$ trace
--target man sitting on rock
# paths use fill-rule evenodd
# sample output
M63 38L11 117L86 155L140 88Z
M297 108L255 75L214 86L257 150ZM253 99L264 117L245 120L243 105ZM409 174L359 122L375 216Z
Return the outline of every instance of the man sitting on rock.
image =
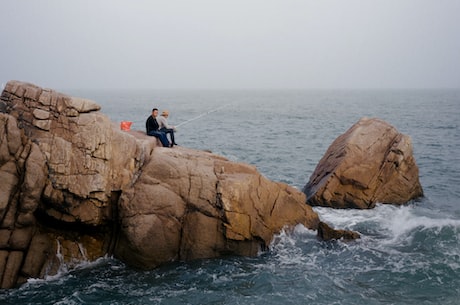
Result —
M146 123L146 131L147 135L152 136L159 138L161 142L164 147L171 147L170 143L167 138L165 132L159 131L159 125L156 118L158 115L158 111L157 107L152 109L152 114L147 118Z

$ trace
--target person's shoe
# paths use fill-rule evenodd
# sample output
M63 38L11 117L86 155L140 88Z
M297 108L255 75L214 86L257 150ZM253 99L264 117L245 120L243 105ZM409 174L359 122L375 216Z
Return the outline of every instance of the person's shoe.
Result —
M179 145L177 143L173 143L173 145Z

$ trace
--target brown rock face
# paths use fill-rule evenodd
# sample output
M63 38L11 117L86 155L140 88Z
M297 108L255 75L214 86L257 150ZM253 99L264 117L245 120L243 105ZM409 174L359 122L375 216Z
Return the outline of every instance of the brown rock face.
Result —
M284 184L270 181L261 176L254 167L240 163L234 163L214 154L180 147L168 148L157 146L157 139L138 131L123 132L99 111L100 107L92 101L72 97L27 83L12 81L7 83L0 100L0 288L10 288L22 283L30 277L42 277L56 273L62 263L70 267L78 261L93 260L107 254L114 254L128 264L141 268L152 268L168 261L215 257L222 255L253 255L270 243L273 235L285 226L302 224L315 230L319 222L317 214L305 204L306 198L303 193Z
M116 255L139 267L150 268L167 261L216 257L227 254L254 255L269 244L274 234L284 227L300 223L309 228L316 229L319 219L309 206L304 204L305 196L300 192L284 184L272 182L261 176L254 167L244 164L231 162L219 156L180 147L172 149L161 148L154 151L151 162L145 166L135 186L122 194L119 207L122 234L115 251Z
M379 119L373 119L363 118L335 140L328 149L311 176L303 191L307 196L307 202L311 205L327 206L337 208L372 208L377 203L403 204L413 199L424 195L419 180L418 169L413 156L413 150L411 141L409 137L398 132L394 127Z

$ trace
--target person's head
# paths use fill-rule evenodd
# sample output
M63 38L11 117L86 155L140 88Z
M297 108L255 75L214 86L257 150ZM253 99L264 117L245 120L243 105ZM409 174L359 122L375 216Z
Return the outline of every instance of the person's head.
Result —
M169 115L169 111L168 110L164 110L163 112L162 110L161 116L168 117Z
M157 108L153 108L152 111L152 116L156 117L158 114L158 109Z

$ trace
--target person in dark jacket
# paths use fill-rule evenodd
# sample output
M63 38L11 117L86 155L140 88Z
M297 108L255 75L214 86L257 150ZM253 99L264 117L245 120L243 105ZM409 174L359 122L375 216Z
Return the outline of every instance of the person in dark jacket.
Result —
M159 130L159 125L156 119L158 115L158 111L157 107L152 109L152 114L147 118L146 123L146 131L147 135L152 136L159 138L161 142L164 147L171 147L171 145L169 141L166 136L166 133L163 132Z

